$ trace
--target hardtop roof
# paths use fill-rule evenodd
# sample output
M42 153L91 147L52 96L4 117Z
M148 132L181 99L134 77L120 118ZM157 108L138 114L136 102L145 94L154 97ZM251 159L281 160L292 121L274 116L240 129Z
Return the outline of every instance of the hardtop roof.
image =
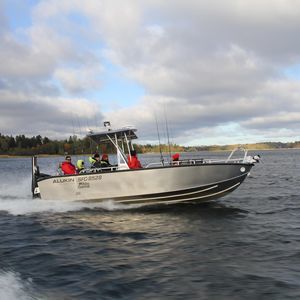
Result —
M98 132L92 132L86 135L90 138L97 143L106 143L111 141L108 137L109 137L114 140L117 135L117 140L124 140L126 135L128 140L136 139L138 138L136 134L134 133L138 130L137 129L133 127L125 127L123 128L114 130L110 129Z

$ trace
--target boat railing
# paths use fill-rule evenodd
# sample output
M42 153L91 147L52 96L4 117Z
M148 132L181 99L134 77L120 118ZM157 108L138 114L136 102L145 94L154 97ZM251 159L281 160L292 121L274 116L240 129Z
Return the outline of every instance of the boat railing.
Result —
M94 168L87 168L83 170L80 171L79 174L84 174L97 173L111 171L116 171L118 169L117 166L110 166L110 167Z
M221 164L226 163L252 163L253 158L249 156L247 156L247 150L243 148L244 154L242 157L239 157L233 158L233 154L239 149L234 149L227 158L219 159L207 159L201 158L189 159L185 159L177 161L171 162L165 161L163 165L161 162L153 162L146 165L145 168L152 168L164 166L176 166L193 165L219 163Z
M244 158L240 158L230 159L226 158L228 159L207 159L203 160L203 164L216 163L242 163L244 162Z
M228 157L226 161L227 162L233 161L232 160L232 158L234 154L238 151L240 151L244 153L244 155L242 159L241 158L237 159L241 162L246 162L247 160L247 156L248 150L245 148L241 146L237 146L239 147L234 148Z
M144 168L159 167L160 167L165 165L161 162L155 162L147 164Z
M220 163L240 163L244 162L244 158L224 159L207 159L202 158L198 159L194 159L182 160L176 162L170 163L173 165L197 165L201 164Z
M249 158L247 155L248 151L244 148L242 147L238 147L234 149L233 149L229 156L227 158L223 159L208 159L200 158L188 159L184 159L177 161L172 162L166 161L164 163L160 162L152 162L147 164L144 168L152 168L165 166L192 165L206 164L217 163L242 163L249 162ZM80 174L95 173L97 173L109 171L114 171L119 170L118 166L109 166L111 167L95 168L90 168L80 171ZM241 157L233 158L233 155L238 151L243 151L245 156Z

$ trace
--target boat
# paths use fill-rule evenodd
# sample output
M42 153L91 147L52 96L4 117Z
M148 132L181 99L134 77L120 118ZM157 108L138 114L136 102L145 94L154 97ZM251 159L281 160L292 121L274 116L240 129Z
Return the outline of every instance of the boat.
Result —
M112 129L109 122L105 122L104 130L97 132L90 132L87 136L98 145L110 143L116 151L116 165L100 168L87 168L74 175L66 175L60 174L52 175L41 173L38 165L37 156L32 156L32 191L33 197L38 197L44 200L56 200L79 201L98 202L110 200L124 204L141 204L145 205L187 203L192 202L204 202L222 197L238 188L249 174L255 163L259 161L259 156L253 157L247 155L247 150L240 147L233 150L227 158L221 160L197 158L187 158L176 161L160 159L159 161L149 163L138 169L129 169L128 160L134 147L132 141L137 139L137 129L131 126L116 129ZM240 158L234 158L240 150L242 154Z

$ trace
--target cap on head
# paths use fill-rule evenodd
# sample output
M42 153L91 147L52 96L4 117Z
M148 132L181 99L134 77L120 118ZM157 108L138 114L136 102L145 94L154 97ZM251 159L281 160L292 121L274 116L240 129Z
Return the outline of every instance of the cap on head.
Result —
M172 157L173 160L179 160L179 156L180 157L179 153L175 153Z

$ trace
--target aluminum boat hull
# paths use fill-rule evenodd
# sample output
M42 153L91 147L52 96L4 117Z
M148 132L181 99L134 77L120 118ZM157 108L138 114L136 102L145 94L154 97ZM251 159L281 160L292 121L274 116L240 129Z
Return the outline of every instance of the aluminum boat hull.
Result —
M249 173L253 165L250 163L212 163L208 164L181 166L176 166L153 168L148 168L133 170L126 170L84 174L59 176L54 176L37 179L37 185L41 198L47 200L90 201L97 201L113 200L119 203L130 204L169 204L190 201L202 202L221 197L237 188L242 183Z

